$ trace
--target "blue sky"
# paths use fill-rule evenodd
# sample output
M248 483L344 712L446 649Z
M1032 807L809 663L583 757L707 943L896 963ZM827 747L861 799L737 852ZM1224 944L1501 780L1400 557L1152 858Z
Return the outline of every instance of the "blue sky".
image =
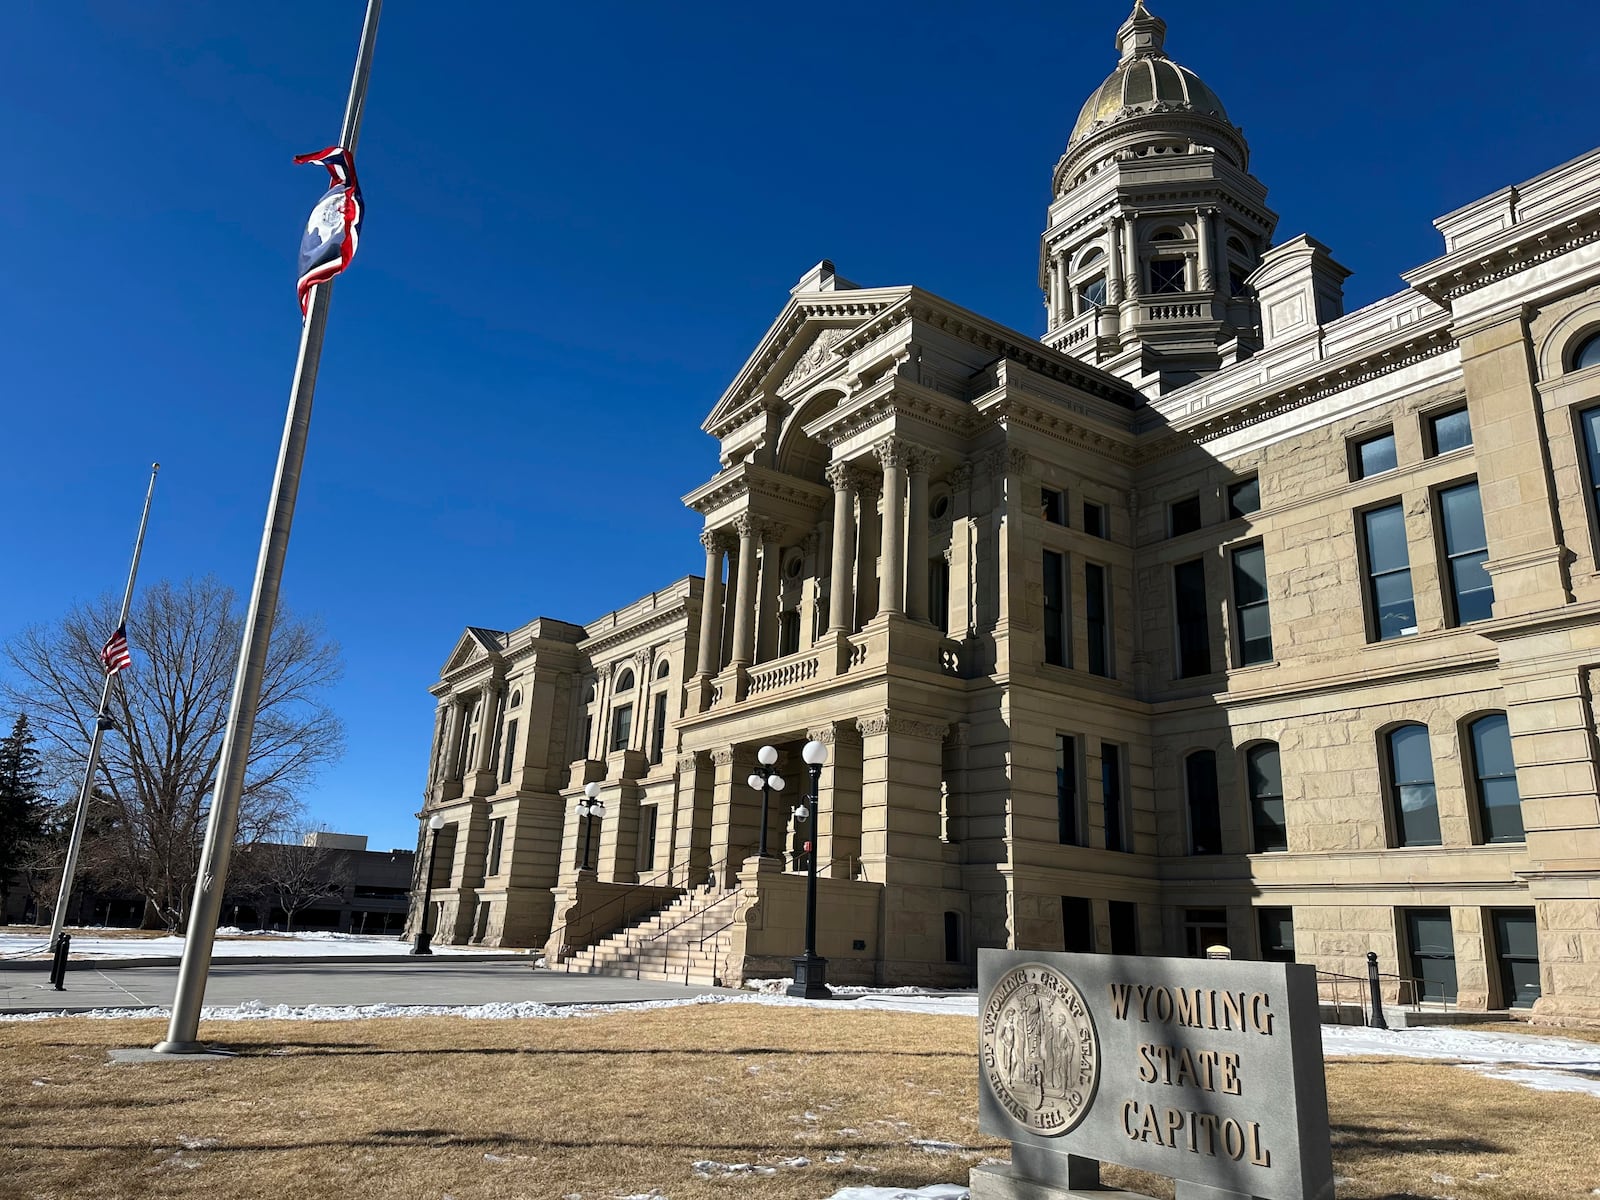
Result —
M306 797L311 817L385 847L413 844L434 702L426 691L464 624L509 628L543 614L584 622L699 568L698 521L677 500L716 469L715 445L698 426L804 272L823 256L864 285L917 284L1026 332L1043 331L1034 270L1052 168L1082 101L1110 70L1125 0L875 3L847 9L781 5L518 5L467 0L451 5L392 2L384 15L358 160L369 212L359 259L337 286L284 591L289 605L321 616L344 650L348 676L331 699L348 724L348 755ZM25 2L9 6L0 57L0 112L9 135L0 198L4 372L0 379L0 639L121 584L150 461L163 463L141 578L214 574L248 593L299 334L293 280L299 230L326 177L289 160L336 139L360 24L362 0L254 4ZM1433 217L1600 144L1592 93L1600 59L1588 4L1540 4L1150 0L1169 25L1167 51L1213 86L1246 135L1284 238L1310 231L1351 269L1351 308L1397 290L1397 274L1440 253Z

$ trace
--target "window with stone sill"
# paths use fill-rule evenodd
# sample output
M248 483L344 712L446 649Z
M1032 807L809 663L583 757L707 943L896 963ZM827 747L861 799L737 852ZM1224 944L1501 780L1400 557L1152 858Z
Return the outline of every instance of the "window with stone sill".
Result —
M1066 494L1061 490L1045 487L1041 491L1041 516L1048 523L1064 526L1067 524L1066 513Z
M1083 502L1083 532L1091 536L1105 539L1109 539L1109 529L1108 512L1105 505L1087 500Z
M1150 260L1150 291L1152 295L1184 294L1187 290L1185 258L1157 258Z
M1385 737L1392 844L1401 847L1441 845L1441 830L1428 731L1424 726L1412 724L1393 729Z
M1130 852L1132 848L1126 810L1126 797L1123 776L1123 759L1122 748L1115 744L1102 742L1100 747L1101 759L1102 812L1105 848L1109 851Z
M1272 662L1273 656L1270 611L1263 546L1258 543L1233 550L1232 556L1234 639L1237 666L1243 667Z
M1066 556L1058 552L1046 550L1043 554L1044 644L1044 661L1048 664L1065 667L1070 666L1070 639L1067 619Z
M1090 674L1108 678L1113 676L1113 651L1111 635L1111 605L1107 567L1087 561L1084 566L1087 667Z
M1360 514L1360 522L1363 535L1362 552L1368 606L1370 640L1380 641L1417 634L1418 630L1409 560L1403 504L1398 502Z
M633 706L629 704L620 707L614 712L611 744L610 748L611 752L627 750L631 732Z
M1381 433L1351 440L1349 451L1350 478L1355 481L1396 469L1397 465L1397 453L1393 430L1387 430Z
M1492 581L1485 568L1487 557L1487 540L1478 483L1474 481L1441 490L1436 494L1439 525L1442 535L1446 569L1445 576L1451 625L1460 625L1488 619L1492 616L1494 595Z
M1287 906L1258 909L1261 958L1270 962L1295 962L1293 910Z
M1472 434L1468 409L1463 406L1427 416L1424 421L1426 448L1429 457L1447 453L1472 445Z
M1058 819L1058 842L1064 845L1082 845L1078 771L1077 738L1068 734L1057 734L1056 739L1056 772Z
M1251 476L1229 484L1227 490L1228 509L1230 518L1239 518L1251 515L1259 511L1261 506L1259 476Z
M1204 561L1198 559L1174 565L1174 599L1178 648L1178 676L1182 679L1211 673L1208 599L1206 595Z
M1525 842L1525 831L1520 806L1520 797L1507 717L1501 712L1481 717L1467 728L1480 838L1481 843Z
M1279 748L1275 743L1263 743L1251 748L1246 755L1246 775L1253 829L1255 853L1286 852L1288 848Z

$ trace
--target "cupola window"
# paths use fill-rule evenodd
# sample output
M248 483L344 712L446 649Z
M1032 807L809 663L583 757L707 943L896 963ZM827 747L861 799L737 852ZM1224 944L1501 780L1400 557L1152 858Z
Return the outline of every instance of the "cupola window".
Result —
M1186 292L1185 265L1184 259L1175 257L1159 257L1151 260L1150 267L1150 292L1155 295L1180 294Z

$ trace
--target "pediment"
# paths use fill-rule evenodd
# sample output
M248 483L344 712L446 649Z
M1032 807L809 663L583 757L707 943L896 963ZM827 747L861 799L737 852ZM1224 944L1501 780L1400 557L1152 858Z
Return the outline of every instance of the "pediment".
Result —
M764 397L790 397L843 361L834 349L865 322L907 297L910 288L854 289L798 294L790 299L703 424L704 431L719 437Z
M479 627L467 627L446 662L441 674L447 675L463 669L480 660L498 659L505 646L506 637L504 633Z

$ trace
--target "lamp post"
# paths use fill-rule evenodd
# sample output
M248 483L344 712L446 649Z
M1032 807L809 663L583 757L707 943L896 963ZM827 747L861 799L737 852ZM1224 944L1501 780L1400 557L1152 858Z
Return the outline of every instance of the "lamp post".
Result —
M431 955L431 934L429 928L429 918L431 910L431 892L436 860L438 835L445 822L442 814L436 813L427 821L431 835L423 905L419 927L411 954L416 955Z
M584 839L582 857L579 866L580 870L589 869L591 835L594 823L602 817L605 811L604 802L599 798L600 786L599 782L590 782L584 786L584 799L580 800L577 809L578 814L585 819Z
M769 795L771 791L781 791L785 785L785 781L774 768L778 758L778 750L767 744L757 752L758 766L747 778L748 787L761 792L762 801L758 853L760 859L768 858L768 813Z
M807 998L831 998L832 994L826 983L827 960L818 956L815 947L818 836L815 820L821 771L827 757L827 747L818 741L808 741L803 749L802 757L809 771L809 792L804 802L792 810L797 824L812 819L811 837L806 841L808 865L804 954L794 959L794 981L786 990L789 996Z

